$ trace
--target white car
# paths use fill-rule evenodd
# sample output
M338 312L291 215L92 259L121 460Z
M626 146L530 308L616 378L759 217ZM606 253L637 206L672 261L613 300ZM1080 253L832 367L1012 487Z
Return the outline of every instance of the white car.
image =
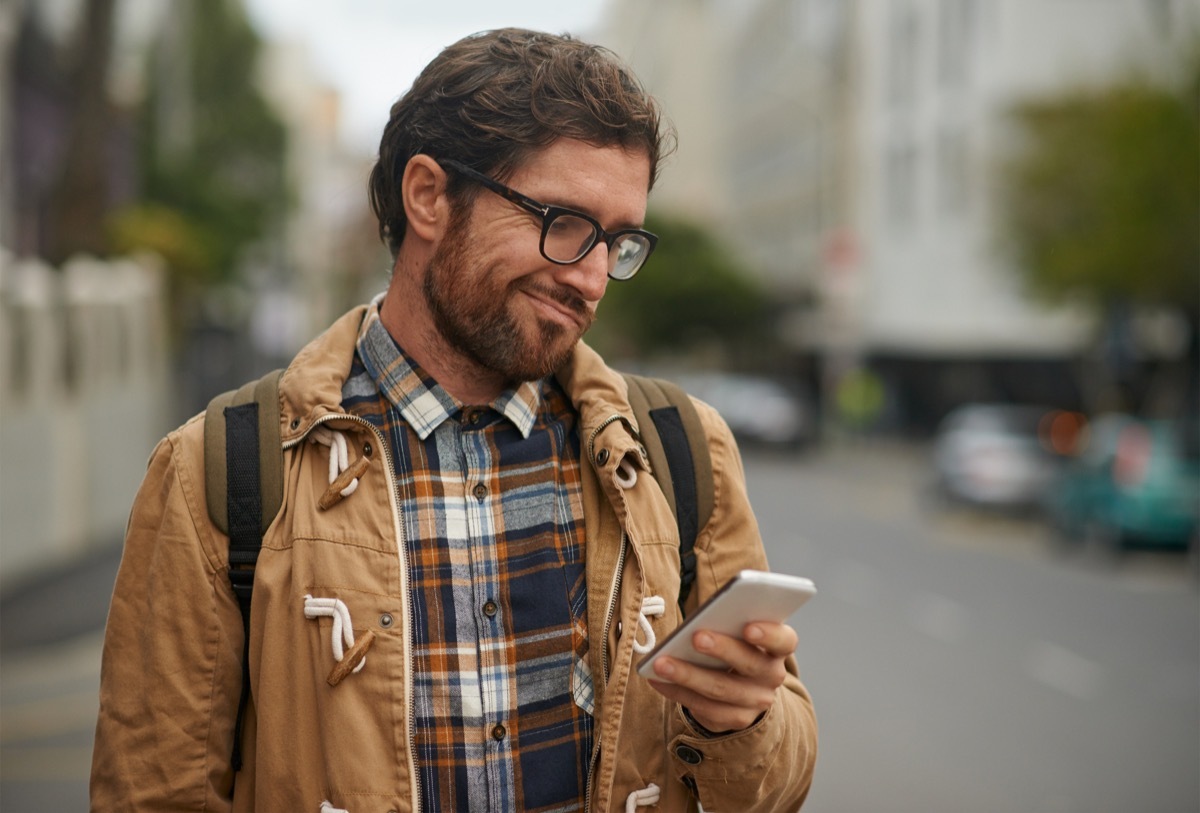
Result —
M1039 506L1056 478L1063 451L1054 447L1054 422L1058 416L1071 414L1053 408L1004 404L970 404L952 411L939 426L933 448L933 460L939 489L945 496L979 506L1020 509Z
M717 372L688 373L674 378L678 384L691 394L714 407L724 418L739 441L775 446L799 447L815 439L815 415L811 404L798 393L794 393L780 383L764 377L744 374Z

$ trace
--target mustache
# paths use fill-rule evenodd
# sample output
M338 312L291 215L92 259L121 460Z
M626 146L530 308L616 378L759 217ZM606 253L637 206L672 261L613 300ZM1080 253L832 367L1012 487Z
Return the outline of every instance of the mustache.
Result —
M592 314L591 309L586 301L566 287L541 285L531 282L525 282L519 286L523 290L533 292L552 300L568 309L583 318L591 320Z

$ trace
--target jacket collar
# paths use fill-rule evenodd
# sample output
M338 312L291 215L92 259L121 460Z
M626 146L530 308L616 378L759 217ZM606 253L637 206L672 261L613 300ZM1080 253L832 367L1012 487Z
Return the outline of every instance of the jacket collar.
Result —
M579 413L581 438L584 444L584 451L590 459L595 451L591 447L597 434L603 430L620 427L620 431L637 440L637 426L628 397L627 385L623 377L607 365L593 349L581 341L577 344L571 357L555 375Z
M333 415L341 415L342 386L349 374L361 328L369 307L363 304L343 315L323 333L302 349L284 373L280 381L282 436L285 443L305 435L314 423ZM590 441L601 431L620 425L630 437L635 438L637 429L624 380L620 374L608 367L597 353L581 341L556 376L580 416L580 430L584 453L591 457Z

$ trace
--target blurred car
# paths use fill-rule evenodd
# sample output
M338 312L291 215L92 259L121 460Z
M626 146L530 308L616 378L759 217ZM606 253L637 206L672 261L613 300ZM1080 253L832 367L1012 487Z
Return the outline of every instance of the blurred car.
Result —
M1050 516L1067 540L1084 541L1110 549L1138 546L1185 548L1195 543L1200 522L1200 437L1196 421L1143 420L1126 415L1112 414L1094 420L1085 446L1075 462L1065 470L1048 497Z
M1039 406L975 403L956 408L943 419L935 436L932 454L938 492L941 496L976 506L1009 510L1028 510L1040 508L1045 491L1055 482L1062 464L1084 422L1083 416L1076 413Z
M771 379L754 375L718 372L704 372L673 376L674 380L689 393L714 407L723 417L738 440L749 445L800 448L816 438L816 419L811 400Z

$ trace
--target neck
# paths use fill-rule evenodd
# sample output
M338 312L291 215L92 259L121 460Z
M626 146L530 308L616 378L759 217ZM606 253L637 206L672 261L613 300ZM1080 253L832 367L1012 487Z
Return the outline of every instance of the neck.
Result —
M454 398L464 404L487 404L499 397L509 383L500 375L482 366L452 346L438 330L420 287L413 282L414 276L400 267L398 262L380 309L381 322L405 353Z

